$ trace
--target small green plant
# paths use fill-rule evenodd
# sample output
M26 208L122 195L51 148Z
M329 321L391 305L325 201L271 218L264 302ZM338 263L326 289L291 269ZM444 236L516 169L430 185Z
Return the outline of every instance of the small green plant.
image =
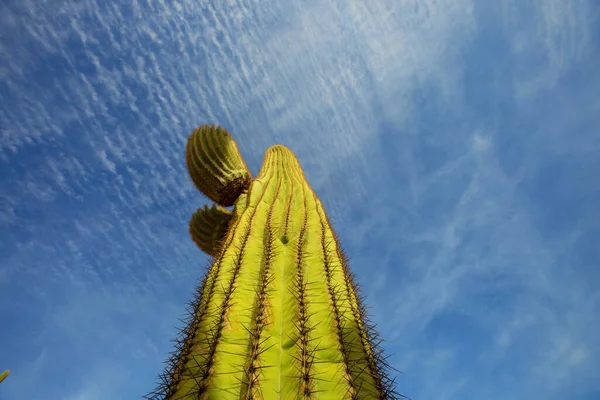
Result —
M204 125L190 135L186 149L186 161L192 180L200 191L220 205L197 209L189 224L192 238L199 248L211 255L210 264L190 306L187 324L181 331L175 350L162 377L162 384L145 398L174 400L195 399L395 399L403 397L396 392L373 325L369 323L359 290L342 249L321 202L307 182L299 162L293 153L281 144L267 149L259 175L253 179L231 136L220 126ZM234 205L232 212L222 207Z

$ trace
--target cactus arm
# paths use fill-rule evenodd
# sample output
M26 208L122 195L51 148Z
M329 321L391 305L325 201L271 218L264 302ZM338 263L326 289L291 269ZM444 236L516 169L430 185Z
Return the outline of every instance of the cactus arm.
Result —
M5 380L6 377L10 374L10 370L6 370L0 374L0 383Z
M222 241L226 235L227 229L232 217L232 212L220 206L213 205L210 209L206 206L198 209L192 216L189 223L189 229L192 239L202 251L210 255L215 256L219 249Z
M186 147L186 162L190 176L196 187L203 193L217 203L224 206L231 206L242 192L250 185L251 175L245 162L241 156L235 142L223 127L211 125L204 125L193 131L188 140Z

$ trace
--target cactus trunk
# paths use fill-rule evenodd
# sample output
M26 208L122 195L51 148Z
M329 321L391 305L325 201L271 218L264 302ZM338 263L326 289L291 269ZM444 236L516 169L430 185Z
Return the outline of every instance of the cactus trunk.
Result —
M233 214L210 267L193 302L188 325L182 332L178 347L163 378L163 385L150 397L173 400L198 399L379 399L398 398L389 379L373 327L366 319L365 311L347 261L321 202L307 182L300 165L293 153L281 144L267 149L259 174L235 201Z

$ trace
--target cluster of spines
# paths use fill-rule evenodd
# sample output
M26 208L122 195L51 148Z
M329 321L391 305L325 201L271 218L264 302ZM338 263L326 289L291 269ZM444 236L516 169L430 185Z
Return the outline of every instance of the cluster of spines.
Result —
M230 134L223 127L206 124L194 130L188 139L186 147L186 164L192 180L197 188L208 197L218 204L225 206L232 206L241 193L247 189L251 181L251 174Z
M189 223L189 231L192 239L200 249L211 256L215 256L221 246L221 243L225 236L230 222L232 218L232 212L223 207L214 205L210 208L206 204L203 208L199 208L192 216Z
M222 333L227 317L227 311L232 305L232 299L244 254L247 250L246 245L254 224L248 223L242 235L242 242L235 250L234 260L228 284L222 288L224 296L212 314L207 311L217 289L216 280L219 275L225 251L232 246L233 234L226 238L227 242L221 249L218 257L213 268L209 273L213 278L202 283L197 293L201 294L192 305L192 312L182 333L177 341L178 348L171 359L171 367L163 376L163 383L157 392L165 397L154 397L152 398L185 399L197 399L206 394L210 386L210 381L214 374L213 369L216 359L217 346L221 343ZM181 372L190 359L195 363L196 369L191 377L195 384L188 388L187 392L183 393L180 384L182 380ZM198 328L202 322L211 317L216 317L216 323L207 330L203 332ZM208 295L204 297L202 287L209 284L210 291ZM192 346L198 348L198 344L204 350L202 354L192 350ZM251 222L255 215L256 207L250 216ZM257 202L261 202L264 190ZM203 341L198 341L199 336Z
M339 237L332 227L331 222L325 210L322 210L322 215L330 229L333 238L332 243L335 247L334 252L340 258L346 288L349 298L353 298L357 307L351 306L352 312L358 322L358 331L365 352L367 356L368 365L375 383L375 398L388 400L401 399L406 399L406 396L399 393L396 389L395 378L391 378L391 370L399 372L387 362L388 359L382 346L383 340L380 335L375 324L370 320L368 309L365 305L365 297L362 293L361 287L355 278L354 274L349 267L349 258L340 243ZM327 250L330 254L333 250Z
M339 293L339 288L334 285L332 277L334 267L332 266L331 257L325 237L326 226L321 220L321 241L324 258L324 265L327 289L329 293L330 302L332 307L333 322L337 337L338 345L343 358L344 373L343 375L346 380L349 387L349 393L346 394L352 399L355 400L359 394L357 378L357 374L353 369L353 364L351 359L352 347L353 343L348 341L345 332L344 322L342 318L343 297Z
M194 338L197 331L197 321L196 316L201 314L202 300L212 288L209 282L211 275L211 265L209 264L205 269L204 277L201 282L196 288L193 300L188 303L186 309L186 315L184 319L180 319L183 325L179 330L175 339L173 340L175 349L170 354L163 371L159 376L159 381L157 387L151 392L142 397L149 400L156 400L171 399L181 381L181 373L188 357L193 344L191 339ZM188 397L189 400L194 399L192 392ZM180 398L184 400L185 396Z

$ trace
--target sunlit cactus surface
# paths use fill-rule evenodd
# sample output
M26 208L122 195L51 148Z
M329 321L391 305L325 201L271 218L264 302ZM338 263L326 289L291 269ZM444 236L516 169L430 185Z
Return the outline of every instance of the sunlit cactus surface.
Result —
M230 135L221 126L205 125L195 130L190 136L186 150L186 160L193 183L207 196L223 206L234 205L232 212L222 207L202 208L195 212L189 224L192 238L202 250L211 255L210 265L190 305L187 325L182 329L174 351L156 391L146 396L150 399L392 399L403 397L395 391L376 331L368 321L361 297L345 256L321 202L307 182L296 156L283 145L275 145L267 149L259 175L253 179Z

